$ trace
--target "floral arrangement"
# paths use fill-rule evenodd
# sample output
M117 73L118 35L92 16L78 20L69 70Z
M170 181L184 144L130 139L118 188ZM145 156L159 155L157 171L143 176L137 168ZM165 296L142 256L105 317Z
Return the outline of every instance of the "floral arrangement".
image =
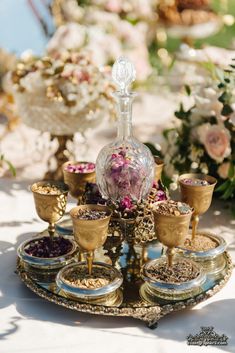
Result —
M192 94L189 87L187 87L187 93L192 95L193 103L189 109L185 109L181 103L179 110L175 114L177 121L176 127L164 131L164 136L167 142L164 149L165 161L165 174L172 179L171 188L177 188L177 181L179 174L190 171L209 174L219 179L217 190L225 200L234 198L235 194L235 104L235 65L231 64L228 70L222 71L216 69L217 79L208 87L201 87L199 92Z
M11 74L11 80L13 87L14 98L22 120L31 126L42 131L48 131L57 135L73 134L76 131L83 131L87 128L98 124L105 114L114 114L113 105L113 100L111 95L113 88L108 75L105 71L101 71L92 61L88 53L84 51L70 53L66 51L54 58L47 56L39 58L29 57L25 60L18 62L16 68Z
M73 49L85 48L91 51L95 62L100 65L112 65L116 58L122 55L128 56L134 63L138 73L137 78L140 81L145 80L150 74L152 70L149 61L149 55L148 48L155 35L155 29L157 16L156 12L156 8L158 0L108 0L110 1L96 0L79 1L75 0L66 0L59 3L59 6L55 0L52 9L56 22L59 27L48 44L48 52L53 53L60 52L65 49Z

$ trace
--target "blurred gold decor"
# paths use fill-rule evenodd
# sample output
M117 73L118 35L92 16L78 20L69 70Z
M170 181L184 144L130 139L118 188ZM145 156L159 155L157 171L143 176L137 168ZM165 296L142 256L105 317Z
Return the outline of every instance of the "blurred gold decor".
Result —
M164 0L160 0L158 9L158 13L161 20L169 25L178 25L189 26L207 22L217 20L217 16L210 6L210 0L173 0L168 1Z
M8 119L7 124L6 130L5 130L4 134L8 131L14 129L14 128L18 123L19 119L15 111L14 102L12 95L8 92L4 86L4 83L5 77L8 71L14 69L17 60L15 55L11 53L9 53L2 48L0 48L0 114L2 114Z
M76 50L82 48L90 50L95 61L102 65L111 65L118 56L125 55L131 59L137 69L137 82L143 84L155 71L160 72L164 68L170 67L173 62L172 50L176 49L178 45L168 42L168 38L179 38L185 43L192 45L194 40L209 37L219 32L223 25L230 26L233 16L229 15L225 18L223 14L225 10L222 3L215 6L215 2L208 0L128 0L123 1L115 0L53 0L51 7L52 14L57 30L48 44L48 53L60 52L65 49ZM217 44L221 47L221 39Z
M193 40L208 37L218 32L222 26L222 19L212 8L210 0L160 0L159 2L158 9L159 21L166 29L168 36L175 38L181 38L183 42L191 46L193 45Z
M44 132L50 132L53 137L58 137L59 147L55 155L57 162L57 170L53 173L48 174L47 178L61 179L61 165L67 160L64 153L68 139L72 139L75 132L85 133L86 129L98 126L104 118L113 114L113 103L111 95L113 88L106 70L101 71L92 61L88 53L84 51L73 53L67 51L55 58L48 56L37 58L29 56L17 63L16 69L12 71L10 81L17 110L22 120L26 125Z

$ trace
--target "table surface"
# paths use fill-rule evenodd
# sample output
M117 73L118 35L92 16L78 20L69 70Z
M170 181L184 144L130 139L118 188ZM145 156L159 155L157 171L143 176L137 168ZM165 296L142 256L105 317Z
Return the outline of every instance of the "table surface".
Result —
M207 352L235 352L235 327L234 323L235 311L235 298L234 273L225 287L213 297L191 309L170 314L159 321L158 329L152 330L148 329L143 322L130 318L100 317L72 311L41 299L25 287L15 273L16 250L19 244L45 228L45 223L39 220L34 209L33 197L28 189L28 182L6 179L0 179L0 255L0 306L1 310L0 321L0 353L31 352L53 352L64 353L83 352L104 352L108 349L110 353L123 352L129 352L141 353L146 350L150 353L179 352L201 352L206 348L187 345L186 335L199 333L201 326L213 326L218 334L224 334L229 337L228 346L220 347L207 347ZM221 203L216 200L210 210L201 219L200 227L222 235L228 243L228 249L235 262L235 245L234 234L235 222ZM73 205L69 201L68 209Z

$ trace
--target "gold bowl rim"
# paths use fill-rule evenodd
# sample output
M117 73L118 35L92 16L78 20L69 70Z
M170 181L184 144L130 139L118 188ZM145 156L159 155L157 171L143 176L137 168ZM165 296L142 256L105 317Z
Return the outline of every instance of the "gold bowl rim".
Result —
M89 204L85 204L83 205L79 205L72 208L69 213L72 219L76 220L80 222L88 222L86 221L93 222L97 222L105 220L109 218L110 219L112 215L112 211L108 206L104 205ZM80 209L87 209L100 211L103 209L104 211L105 209L108 214L104 217L97 219L81 219L74 216L74 212Z
M69 188L67 184L62 181L46 180L42 180L44 181L40 181L34 182L34 183L30 185L30 191L36 194L48 197L52 197L59 196L63 194L65 195L68 194L69 190ZM40 185L51 184L53 187L53 185L59 188L61 192L59 193L61 194L43 194L39 192L38 191L33 189L35 186L39 186L40 183Z
M183 218L187 216L192 216L193 212L194 212L194 208L190 207L187 203L180 201L179 202L183 203L189 206L191 210L191 212L190 213L182 214L178 215L178 216L170 214L168 215L163 214L156 212L158 211L154 208L155 204L164 203L168 202L170 200L161 200L163 201L158 201L153 204L152 211L154 213L165 218Z
M95 165L93 166L96 166L94 162L82 161L75 161L69 160L71 161L68 161L64 163L63 162L62 168L63 172L66 172L70 174L81 175L85 175L93 173L95 173L95 167L93 171L90 171L82 173L79 172L79 173L74 172L66 170L65 171L65 167L69 164L72 164L77 165L82 163L87 164L91 163Z
M187 178L205 180L209 182L209 185L203 185L203 189L204 188L214 186L217 184L217 179L214 177L207 174L199 173L187 173L180 175L178 180L179 184L185 186L183 187L188 187L193 188L191 187L200 188L202 187L202 185L192 185L183 183L182 180L183 179Z

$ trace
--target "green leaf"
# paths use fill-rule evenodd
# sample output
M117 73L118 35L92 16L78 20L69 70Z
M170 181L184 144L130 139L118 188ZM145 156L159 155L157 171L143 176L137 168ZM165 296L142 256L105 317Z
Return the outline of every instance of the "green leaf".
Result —
M233 217L235 218L235 205L232 205L231 208L231 212Z
M230 94L226 93L228 92L223 92L219 98L217 99L221 102L224 103L228 101L230 97Z
M224 200L226 200L230 198L232 195L233 197L233 194L235 190L235 186L233 186L230 182L230 184L225 192L222 196L221 198Z
M163 185L167 188L169 188L170 183L172 182L171 178L168 177L164 172L163 170L161 181L162 180Z
M148 142L147 142L145 143L144 143L150 150L152 154L152 155L157 156L155 155L159 156L160 154L160 152L156 149L154 145Z
M229 104L224 104L224 105L221 112L222 115L227 116L231 114L232 112L233 114L233 110Z
M190 86L186 84L184 87L187 94L189 97L191 94L191 90Z
M8 166L10 171L15 178L16 174L16 171L14 167L11 163L12 162L10 162L7 160L5 160L5 162Z
M168 136L169 132L174 131L176 130L173 128L168 128L170 129L166 129L163 131L163 135L165 139L168 139Z
M230 167L228 172L228 176L231 180L234 176L235 174L235 167L231 162Z
M226 180L225 182L220 185L220 186L216 188L216 191L220 192L225 191L230 184L230 180Z
M223 82L224 80L224 74L223 70L222 70L217 67L215 67L215 71L216 75L219 80L219 81Z
M189 118L191 114L191 109L194 107L191 107L188 111L184 111L184 108L182 103L180 103L180 108L179 110L175 112L175 116L179 119L184 120L188 120L188 118Z

